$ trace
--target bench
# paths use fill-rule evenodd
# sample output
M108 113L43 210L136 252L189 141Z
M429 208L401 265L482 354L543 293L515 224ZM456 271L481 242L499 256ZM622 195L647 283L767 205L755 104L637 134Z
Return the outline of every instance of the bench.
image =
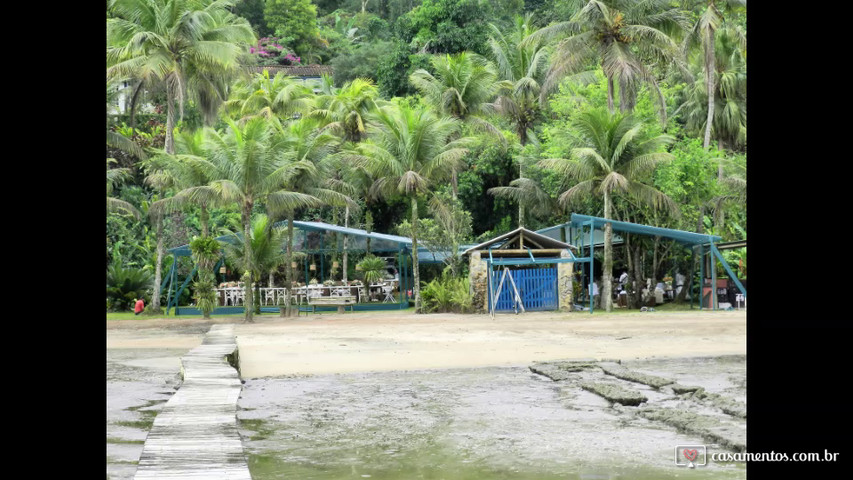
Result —
M316 306L338 306L338 313L345 313L345 306L350 306L350 310L354 312L354 306L356 303L356 297L352 295L346 295L342 296L316 297L309 297L308 304L311 308L312 313L316 313Z

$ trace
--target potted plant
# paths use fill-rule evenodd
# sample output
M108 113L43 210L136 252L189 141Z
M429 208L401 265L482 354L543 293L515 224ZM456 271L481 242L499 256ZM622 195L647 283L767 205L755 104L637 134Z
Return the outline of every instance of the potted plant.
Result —
M385 262L383 259L370 255L363 259L357 264L360 268L363 274L364 282L368 285L374 284L383 280L383 273L385 269Z

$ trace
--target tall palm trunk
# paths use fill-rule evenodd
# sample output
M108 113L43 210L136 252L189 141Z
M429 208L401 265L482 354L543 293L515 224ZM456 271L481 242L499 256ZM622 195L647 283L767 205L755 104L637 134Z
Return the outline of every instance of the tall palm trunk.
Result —
M612 114L615 112L614 107L614 81L612 77L608 77L607 82L608 91L607 89L608 108L610 113Z
M345 284L347 282L348 258L347 243L348 245L348 235L345 234L343 237L343 251L342 265L343 267L342 280ZM345 228L348 228L349 207L348 204L345 208Z
M413 196L411 201L412 209L412 246L413 268L413 292L415 300L415 309L416 313L420 313L421 307L420 288L419 271L417 237L417 222L418 218L417 211L417 199Z
M175 98L176 94L174 88L168 77L166 81L167 91L167 119L165 137L165 143L164 147L167 153L171 155L175 154L174 138L175 118Z
M708 115L706 121L706 125L703 147L706 151L709 147L710 143L711 130L713 121L715 102L715 71L716 67L715 62L715 33L713 28L709 26L708 31L708 42L705 49L705 67L706 83L708 102Z
M723 167L723 163L719 161L718 168L718 182L722 182L724 175ZM718 151L722 151L723 149L723 145L722 140L718 138L717 145L718 143Z
M288 299L290 298L290 294L293 287L293 271L292 267L293 259L293 231L294 211L288 211L287 222L288 220L287 235L288 239L286 247L286 261L285 278L286 294ZM284 312L282 316L286 316L288 317L293 315L293 308L287 300L285 310L279 310Z
M519 200L519 218L518 223L519 227L523 227L524 225L525 208L522 200ZM519 132L520 142L523 149L527 142L526 127L523 127ZM519 179L524 178L524 161L521 156L519 159Z
M244 204L242 215L244 230L244 256L245 272L243 276L245 295L245 300L244 304L245 312L245 322L253 324L254 304L253 300L252 283L253 276L251 272L252 256L250 230L250 222L252 206L250 201Z
M203 237L209 237L209 228L208 224L209 222L209 213L205 204L201 204L200 209L200 216L201 232Z
M142 89L144 83L140 80L134 90L131 100L129 117L131 132L131 139L135 136L136 116L136 109L138 97Z
M156 232L157 242L156 250L157 254L154 279L154 290L151 305L153 313L159 312L160 308L160 294L161 284L162 262L164 250L163 243L163 220L161 216L157 216L156 220L157 224Z
M602 284L601 295L602 305L606 312L611 312L613 307L612 302L612 266L613 262L612 255L612 227L611 223L606 223L604 230L604 261L602 275ZM604 191L604 218L608 221L611 217L611 199L609 191ZM595 247L591 246L591 249Z

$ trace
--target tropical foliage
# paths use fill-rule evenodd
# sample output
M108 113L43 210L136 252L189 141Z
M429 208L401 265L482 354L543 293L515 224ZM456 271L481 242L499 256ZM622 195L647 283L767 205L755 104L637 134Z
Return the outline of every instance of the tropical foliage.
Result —
M293 229L294 220L324 221L377 232L396 233L412 238L413 294L417 311L466 310L460 282L468 269L458 254L462 245L478 243L521 226L535 230L567 222L570 212L718 235L729 241L747 237L746 195L747 55L745 2L738 0L667 1L597 0L347 0L111 0L107 6L107 232L106 267L111 269L109 308L127 308L126 295L141 295L145 289L119 279L146 280L152 311L159 311L162 285L171 268L183 279L198 265L201 274L189 290L203 312L214 303L212 259L172 257L167 248L204 241L215 250L213 237L232 231L223 281L245 281L248 322L258 304L251 290L261 282L292 287L298 275L293 266L302 234ZM694 283L699 261L690 251L661 240L626 237L624 246L613 248L608 227L600 288L606 300L613 268L627 269L635 281L684 273ZM351 258L362 260L372 247L354 251L351 237L328 235L327 244L338 242L343 251L327 254L326 264L344 260L334 278L348 279ZM324 78L288 77L275 68L318 63L333 66L333 74ZM445 261L444 267L418 266L418 245ZM745 272L745 252L726 253Z

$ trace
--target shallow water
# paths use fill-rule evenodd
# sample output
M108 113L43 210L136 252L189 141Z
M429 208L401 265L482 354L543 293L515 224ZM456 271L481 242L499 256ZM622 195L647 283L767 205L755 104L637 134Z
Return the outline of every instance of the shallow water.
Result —
M411 478L456 480L469 479L506 479L717 478L745 478L745 468L735 465L711 465L693 470L673 465L675 445L704 445L702 438L678 433L671 428L636 417L569 382L554 382L523 367L501 368L487 368L329 375L247 380L238 404L238 416L252 475L255 480L292 478L313 479L362 478L388 479ZM697 385L714 385L716 390L729 394L739 392L743 359L661 360L625 363L627 367ZM648 396L651 402L679 403L643 385L630 384ZM682 380L675 370L690 374ZM585 376L603 374L583 372Z
M180 356L187 352L183 349L107 349L107 475L109 479L132 479L146 438L157 412L174 392L179 382Z

